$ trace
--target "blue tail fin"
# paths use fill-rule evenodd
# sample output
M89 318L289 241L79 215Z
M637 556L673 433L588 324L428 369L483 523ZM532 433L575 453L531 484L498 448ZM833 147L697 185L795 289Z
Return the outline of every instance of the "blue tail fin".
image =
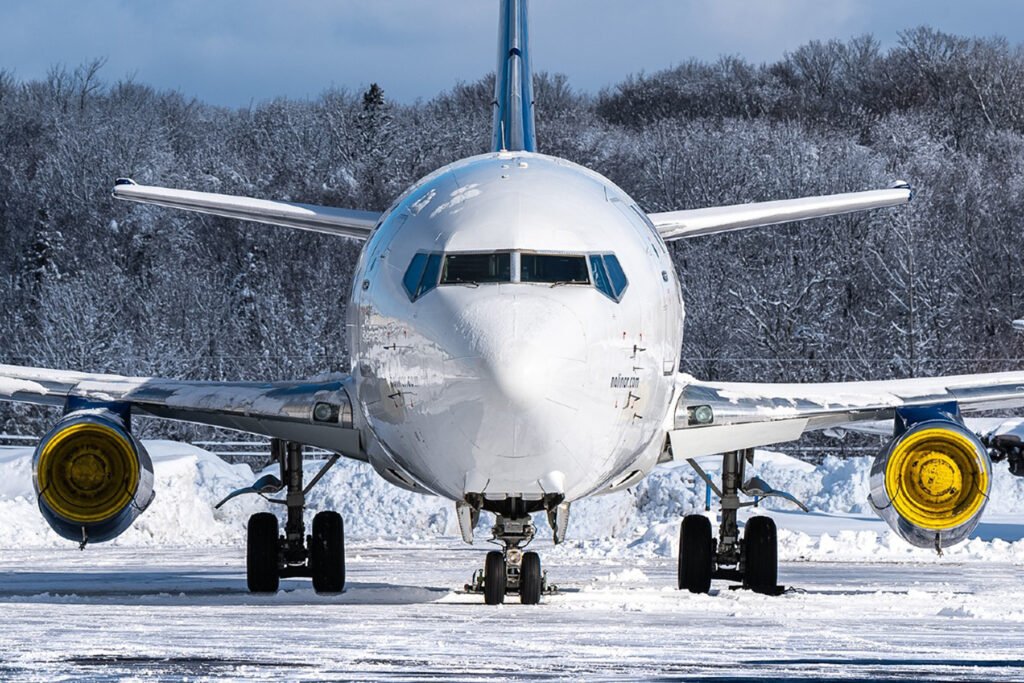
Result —
M533 87L528 46L527 0L501 0L501 14L499 34L499 50L496 77L494 105L492 151L536 151L533 105Z

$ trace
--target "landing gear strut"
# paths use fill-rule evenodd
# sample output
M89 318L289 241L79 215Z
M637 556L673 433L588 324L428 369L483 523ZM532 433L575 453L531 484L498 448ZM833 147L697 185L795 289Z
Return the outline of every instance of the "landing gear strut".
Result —
M334 455L307 486L303 486L303 452L301 444L275 439L271 442L272 459L278 462L281 474L280 479L272 476L263 477L250 488L232 493L221 504L233 497L245 493L258 493L271 502L285 505L287 509L284 534L279 536L278 518L273 514L266 512L254 514L249 520L247 532L247 584L250 591L256 593L273 593L278 590L280 578L310 577L316 593L338 593L343 591L345 582L344 537L343 519L336 511L321 511L313 518L312 534L306 535L304 516L307 494L339 457ZM272 499L267 496L285 490L284 499Z
M784 589L777 584L777 532L775 523L770 517L754 516L747 521L742 540L740 536L737 518L739 508L754 505L759 497L778 496L794 503L806 511L806 507L790 495L773 489L757 477L743 482L746 465L753 462L754 452L749 450L724 453L720 489L694 459L688 462L721 500L721 518L717 543L712 537L710 520L702 515L687 515L683 520L680 531L680 550L678 566L678 587L696 593L709 593L712 578L741 582L744 587L759 593L771 595L781 594ZM741 501L740 493L753 497L754 501Z
M542 571L540 557L536 552L522 550L534 539L536 530L523 506L523 500L509 499L508 509L504 513L496 513L496 523L492 528L493 542L502 546L502 550L491 551L487 553L484 569L476 571L470 583L465 586L468 592L483 593L487 605L503 604L507 593L518 593L522 604L539 604L542 594L555 592L557 587L547 582L546 573Z

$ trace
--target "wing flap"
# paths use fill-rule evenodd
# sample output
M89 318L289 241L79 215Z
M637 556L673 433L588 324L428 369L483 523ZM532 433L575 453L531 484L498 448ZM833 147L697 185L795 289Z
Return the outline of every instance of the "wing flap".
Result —
M380 217L378 213L297 203L275 201L220 194L139 185L128 179L118 179L113 190L113 196L119 199L180 209L207 214L367 240Z
M900 205L908 203L914 194L908 185L900 180L887 189L848 193L783 200L649 214L649 217L664 240L671 241L693 237L803 220Z

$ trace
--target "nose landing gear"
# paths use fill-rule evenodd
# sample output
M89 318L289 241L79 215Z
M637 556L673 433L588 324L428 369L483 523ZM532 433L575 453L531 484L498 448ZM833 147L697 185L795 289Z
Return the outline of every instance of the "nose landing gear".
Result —
M486 605L503 604L507 593L518 593L522 604L539 604L542 594L555 592L557 587L547 582L546 572L542 571L540 557L536 552L522 550L533 540L536 530L529 516L525 515L514 517L498 514L495 525L492 529L493 541L503 546L503 550L488 551L483 570L476 570L470 583L465 586L466 592L483 593Z

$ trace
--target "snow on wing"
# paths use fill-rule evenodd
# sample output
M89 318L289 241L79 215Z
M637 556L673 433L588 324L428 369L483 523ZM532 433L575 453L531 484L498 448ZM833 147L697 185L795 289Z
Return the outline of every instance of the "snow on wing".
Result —
M134 412L156 417L221 427L295 441L337 452L355 459L366 460L358 430L354 428L352 406L347 389L348 375L325 381L290 381L273 383L189 381L147 377L131 377L4 365L0 365L0 400L64 407L69 398L100 402L129 404ZM319 406L321 415L313 416Z
M942 377L836 383L794 384L703 382L684 374L678 376L679 397L674 416L674 429L669 430L675 460L681 460L698 456L795 440L807 432L866 422L893 419L897 408L956 402L963 412L1024 407L1024 371ZM702 406L710 407L713 417L709 423L697 423L697 408Z

